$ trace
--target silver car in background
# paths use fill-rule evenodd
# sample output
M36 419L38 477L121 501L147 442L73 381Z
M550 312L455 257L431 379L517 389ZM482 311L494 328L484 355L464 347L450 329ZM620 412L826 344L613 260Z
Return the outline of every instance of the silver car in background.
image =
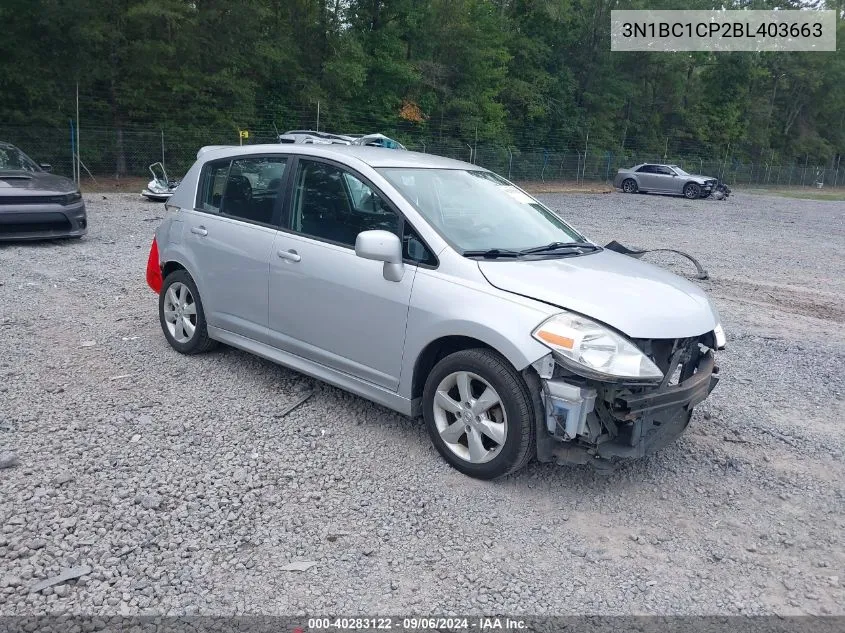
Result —
M665 270L596 245L531 196L495 174L478 166L425 154L368 147L292 144L219 148L203 150L167 205L168 215L156 231L147 265L147 282L159 295L159 318L165 338L176 351L187 354L209 351L218 341L245 350L323 380L409 416L422 416L435 447L452 466L470 476L489 479L512 473L531 459L607 466L617 459L644 455L673 441L688 425L694 405L705 399L718 381L714 352L725 344L717 311L701 288Z
M626 193L658 193L682 195L689 199L706 198L710 195L717 183L716 178L687 173L677 165L655 164L641 164L628 169L620 169L615 177L614 186Z

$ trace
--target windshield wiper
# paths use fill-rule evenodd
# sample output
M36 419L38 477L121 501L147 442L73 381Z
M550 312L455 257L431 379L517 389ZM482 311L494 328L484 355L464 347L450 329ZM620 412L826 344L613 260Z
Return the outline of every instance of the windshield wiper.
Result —
M486 250L472 250L464 251L463 254L466 257L483 257L487 259L495 259L501 257L518 257L521 255L521 251L517 251L506 249L493 248Z
M590 250L598 250L600 247L589 242L553 242L543 246L520 250L519 255L533 254L551 252L558 250L580 248Z

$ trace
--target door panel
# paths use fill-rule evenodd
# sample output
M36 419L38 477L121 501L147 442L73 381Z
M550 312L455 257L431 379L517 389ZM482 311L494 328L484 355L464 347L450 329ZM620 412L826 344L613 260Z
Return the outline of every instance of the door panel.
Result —
M670 193L682 193L684 185L687 182L685 178L676 175L676 176L671 179L670 188Z
M637 174L640 189L649 190L655 190L657 187L656 174L652 173L652 167L645 167L643 171L638 171Z
M209 162L204 166L200 177L195 210L187 213L187 239L195 256L199 287L209 325L224 329L263 342L267 342L268 310L269 259L276 235L281 208L283 183L288 159L283 156L252 155Z
M402 235L402 218L373 187L351 171L333 163L302 158L297 161L288 202L287 225L292 232L279 231L270 259L269 304L269 336L274 346L392 390L398 389L411 289L416 272L416 266L407 265L400 282L387 281L383 275L383 263L356 257L354 250L355 239L361 231L379 229Z
M641 184L640 188L650 191L661 192L672 192L675 187L677 178L673 177L669 169L661 166L651 165L646 168L647 172L638 172L638 176Z
M658 180L658 186L662 192L674 192L678 180L670 169L663 167L659 167L656 169L660 172L656 177Z
M277 230L207 213L188 211L184 214L187 227L186 241L195 257L198 277L197 282L207 319L210 324L263 342L267 341L269 260Z
M358 258L349 248L290 233L279 232L272 250L270 269L269 310L270 344L284 350L393 390L398 388L411 290L417 268L406 264L404 278L399 282L388 281L382 275L383 263Z

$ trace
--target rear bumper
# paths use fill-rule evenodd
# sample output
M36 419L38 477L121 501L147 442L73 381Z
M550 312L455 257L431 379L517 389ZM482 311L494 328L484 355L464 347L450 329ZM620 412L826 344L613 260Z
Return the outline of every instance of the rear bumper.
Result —
M0 205L0 241L36 240L75 237L81 237L87 233L87 217L84 200L67 206L55 204Z

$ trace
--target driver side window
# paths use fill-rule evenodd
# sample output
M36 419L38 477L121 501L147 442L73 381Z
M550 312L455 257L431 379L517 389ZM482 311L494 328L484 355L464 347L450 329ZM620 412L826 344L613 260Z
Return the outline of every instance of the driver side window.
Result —
M358 234L363 231L377 229L389 231L399 236L399 218L375 191L354 175L333 165L309 160L300 160L297 169L291 223L291 228L301 234L353 248Z

